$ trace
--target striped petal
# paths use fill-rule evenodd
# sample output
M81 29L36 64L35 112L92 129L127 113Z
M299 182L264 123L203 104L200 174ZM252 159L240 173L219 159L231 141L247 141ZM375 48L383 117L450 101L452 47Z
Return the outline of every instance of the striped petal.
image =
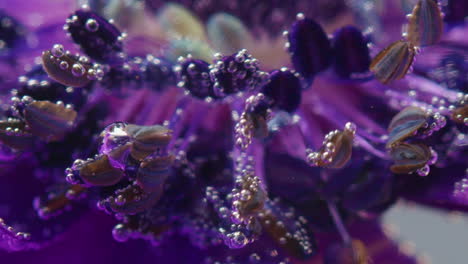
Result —
M142 160L154 152L165 147L168 144L172 137L172 131L163 126L156 125L152 126L144 126L132 125L128 124L126 128L127 133L132 136L134 140L131 151L130 152L131 156L137 160Z
M409 41L415 46L423 46L434 45L440 40L443 33L443 16L441 11L436 0L420 0L416 5L413 10L411 15L409 15L409 22L407 36Z
M427 115L421 108L417 107L407 107L394 116L389 125L388 129L389 133L389 137L387 143L387 148L391 147L391 146L397 142L405 139L412 135L420 128L426 123Z
M414 144L400 143L392 148L390 154L395 163L390 168L393 173L400 174L404 174L411 173L425 166L431 157L431 150L426 145L420 144Z
M385 84L389 83L389 82L403 78L406 75L414 60L415 50L414 46L409 42L400 40L393 43L389 46L380 52L373 60L370 66L371 70L379 81Z
M0 121L0 142L5 145L12 149L17 150L22 150L27 148L33 144L34 137L29 133L24 131L25 127L25 123L19 120L13 119L4 120Z
M46 141L55 141L60 140L71 127L72 127L77 116L77 112L74 110L66 107L62 104L57 103L53 103L49 101L34 101L26 106L24 110L24 118L31 132L35 135Z
M140 166L137 176L136 181L140 188L147 192L154 192L158 190L164 183L170 172L170 168L174 160L174 155L167 155L169 156L160 157L148 158L143 161Z

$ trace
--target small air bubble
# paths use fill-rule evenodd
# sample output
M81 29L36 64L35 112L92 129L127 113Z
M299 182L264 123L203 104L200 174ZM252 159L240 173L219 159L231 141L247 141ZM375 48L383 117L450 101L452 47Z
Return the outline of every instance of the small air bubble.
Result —
M68 69L69 65L66 61L61 61L59 65L60 69L64 70Z
M84 75L85 74L85 70L83 66L80 64L73 64L72 69L72 74L77 77L80 77Z
M51 52L51 54L55 57L59 58L63 56L65 52L64 51L64 47L60 44L56 44L52 47Z
M85 25L87 30L91 32L95 32L99 29L99 25L97 21L93 19L89 19L86 21L86 25Z

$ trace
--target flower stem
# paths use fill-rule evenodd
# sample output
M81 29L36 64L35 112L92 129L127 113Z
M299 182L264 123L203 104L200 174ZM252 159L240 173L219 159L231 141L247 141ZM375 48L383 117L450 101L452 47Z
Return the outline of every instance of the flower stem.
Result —
M351 244L351 238L348 232L347 231L345 226L337 209L335 204L331 201L327 201L328 208L331 215L335 224L336 228L338 232L341 237L344 244L349 245Z

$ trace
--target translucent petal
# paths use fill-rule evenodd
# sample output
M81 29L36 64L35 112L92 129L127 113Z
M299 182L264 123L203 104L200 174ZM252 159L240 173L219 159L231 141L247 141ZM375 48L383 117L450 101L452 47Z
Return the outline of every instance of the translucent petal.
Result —
M168 34L173 37L180 38L187 38L195 40L205 40L204 26L198 18L189 10L185 8L181 5L173 3L169 3L162 7L157 15L157 19L163 29Z
M185 57L189 55L193 58L202 60L209 61L213 58L214 53L210 46L206 42L197 40L193 40L188 38L178 38L170 40L169 45L164 55L166 59L171 61L176 62L179 57Z
M252 37L249 31L246 27L242 22L242 21L235 17L226 13L219 13L214 15L208 20L207 25L207 31L209 39L215 50L220 51L218 52L229 54L234 53L244 48L248 48L252 40Z

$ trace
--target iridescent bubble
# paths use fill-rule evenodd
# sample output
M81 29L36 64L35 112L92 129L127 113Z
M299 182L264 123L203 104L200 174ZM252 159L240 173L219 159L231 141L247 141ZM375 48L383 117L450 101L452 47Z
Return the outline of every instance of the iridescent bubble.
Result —
M452 114L452 119L457 122L466 124L467 123L466 121L468 118L468 105L464 105L455 109Z

